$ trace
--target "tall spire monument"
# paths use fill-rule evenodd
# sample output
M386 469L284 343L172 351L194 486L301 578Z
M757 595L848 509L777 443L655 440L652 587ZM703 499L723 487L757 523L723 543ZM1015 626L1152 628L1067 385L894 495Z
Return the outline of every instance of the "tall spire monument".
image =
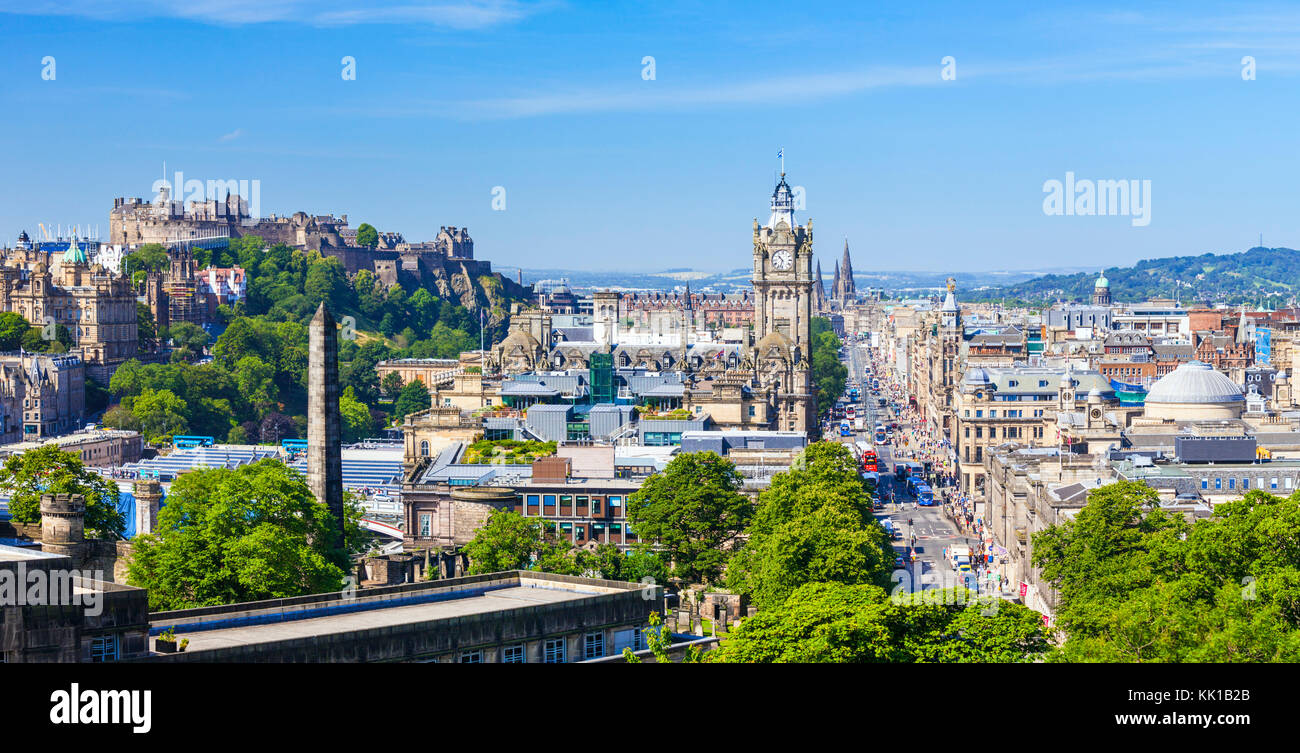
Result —
M337 329L334 318L322 301L309 326L308 422L307 477L309 487L315 496L328 507L342 543L344 519L343 494L341 475L341 434L340 427Z

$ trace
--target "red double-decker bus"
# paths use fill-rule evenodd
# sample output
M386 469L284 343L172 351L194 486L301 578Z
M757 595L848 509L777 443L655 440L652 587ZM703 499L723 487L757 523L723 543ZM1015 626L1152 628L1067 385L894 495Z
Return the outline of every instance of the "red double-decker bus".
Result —
M878 467L878 456L873 447L867 441L858 441L856 444L858 451L858 456L861 464L862 472L879 472Z

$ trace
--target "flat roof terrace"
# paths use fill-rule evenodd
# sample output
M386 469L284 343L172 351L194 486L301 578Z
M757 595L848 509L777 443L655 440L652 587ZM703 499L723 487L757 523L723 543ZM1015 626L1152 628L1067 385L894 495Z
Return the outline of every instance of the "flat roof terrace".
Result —
M542 586L506 586L480 593L474 593L445 600L396 606L381 606L365 611L350 612L286 621L193 631L184 625L175 625L177 633L190 641L188 651L194 652L263 642L288 640L433 621L543 604L551 604L580 599L593 594L589 592L569 591ZM151 625L151 635L172 625L163 626L154 621Z
M151 655L151 659L174 661L295 661L299 662L368 661L399 661L439 655L469 647L522 641L615 625L642 624L662 596L658 588L648 601L641 585L525 571L516 571L355 591L150 614L150 634L155 637L169 629L190 642L185 653Z

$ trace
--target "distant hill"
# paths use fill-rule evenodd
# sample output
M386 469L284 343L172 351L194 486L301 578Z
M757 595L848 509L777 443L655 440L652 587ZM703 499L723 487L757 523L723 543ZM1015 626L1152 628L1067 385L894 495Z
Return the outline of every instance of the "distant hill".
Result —
M1184 302L1221 303L1264 303L1274 306L1283 305L1300 291L1300 251L1287 248L1254 247L1244 252L1232 254L1210 254L1144 260L1132 267L1114 267L1103 270L1109 281L1113 300L1117 302L1138 301L1177 295ZM1052 274L963 296L969 300L992 300L1003 299L1037 303L1065 300L1090 301L1098 272L1085 272L1076 274Z
M658 272L642 272L609 270L599 271L551 268L523 268L523 277L525 284L542 280L567 280L571 287L584 290L599 289L672 291L681 289L688 282L695 292L735 292L749 289L753 268L743 267L723 272L707 272L686 268L673 268ZM889 271L873 271L869 266L872 259L865 258L860 262L865 269L855 271L854 277L860 293L869 288L882 288L896 295L905 296L940 291L950 275L954 277L960 290L977 293L1036 278L1048 271L1063 273L1079 271L1082 267L1008 271L1000 270L983 272ZM496 265L496 269L512 280L517 275L516 267ZM824 283L829 291L833 271L823 266Z

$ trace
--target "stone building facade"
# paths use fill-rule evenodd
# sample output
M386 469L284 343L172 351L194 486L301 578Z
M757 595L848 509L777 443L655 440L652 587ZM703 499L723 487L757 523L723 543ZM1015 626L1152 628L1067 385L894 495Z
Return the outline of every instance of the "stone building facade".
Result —
M485 374L507 375L564 368L586 368L594 354L610 354L614 367L680 372L683 376L682 407L696 414L708 414L723 428L767 428L808 433L816 430L816 396L812 378L812 322L815 300L811 221L801 226L794 219L794 194L783 175L771 198L771 216L764 226L753 220L753 297L748 307L753 330L745 329L738 342L723 342L707 334L708 314L698 317L695 305L703 302L688 290L680 297L629 298L610 292L594 294L592 342L555 342L546 312L516 312L509 335L489 351ZM728 300L713 310L715 323L743 323L745 318L732 309L744 304Z
M91 265L84 251L75 242L63 255L56 274L47 259L36 252L35 258L24 252L9 252L0 263L0 310L18 313L35 326L50 324L63 325L69 332L90 376L105 385L118 365L137 355L136 295L127 277L114 274L97 265Z
M80 427L85 415L85 365L78 355L59 355L49 356L28 353L0 354L0 442L8 443L37 440L68 433Z

